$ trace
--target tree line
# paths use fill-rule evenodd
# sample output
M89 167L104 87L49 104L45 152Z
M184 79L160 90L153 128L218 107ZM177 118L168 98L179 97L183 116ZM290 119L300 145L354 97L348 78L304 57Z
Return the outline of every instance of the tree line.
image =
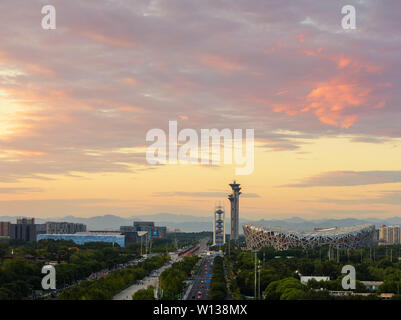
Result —
M346 250L331 252L331 259L327 258L329 248L303 249L294 249L283 251L277 251L272 248L263 248L258 253L258 258L260 265L260 272L257 276L261 291L267 299L335 299L329 295L329 291L343 291L341 281L344 276L341 272L343 265L352 264L356 270L356 292L371 293L360 281L382 281L383 283L374 294L376 296L361 297L354 296L338 299L375 299L379 293L394 293L394 299L401 298L400 294L401 286L401 262L398 256L400 245L386 247L370 247L354 250ZM226 255L232 269L229 279L233 279L233 288L239 287L240 294L234 297L240 299L254 294L255 264L254 254L250 252L238 250L231 248L230 256ZM330 276L330 281L321 282L311 281L306 285L301 284L300 275L311 276Z
M226 299L227 293L226 281L225 277L224 264L224 260L221 256L217 256L214 258L213 267L213 272L210 286L209 295L212 300L222 300Z
M191 273L192 270L195 264L198 262L199 258L198 256L187 256L180 261L176 262L169 268L162 272L159 279L160 283L160 288L163 293L162 299L167 300L174 300L179 298L183 291L185 287L185 281Z
M41 290L41 282L43 275L41 271L44 264L52 261L56 263L56 271L57 287L61 288L74 283L89 276L91 274L98 271L112 268L133 259L138 256L125 248L115 247L108 243L89 243L78 246L71 241L59 240L42 240L36 243L0 242L0 300L18 300L30 297L34 290Z
M122 270L114 272L102 278L95 280L86 280L75 286L62 292L57 299L61 300L105 300L110 299L118 293L125 289L127 287L142 279L152 271L164 265L170 259L169 255L159 255L138 263L136 266L126 268Z

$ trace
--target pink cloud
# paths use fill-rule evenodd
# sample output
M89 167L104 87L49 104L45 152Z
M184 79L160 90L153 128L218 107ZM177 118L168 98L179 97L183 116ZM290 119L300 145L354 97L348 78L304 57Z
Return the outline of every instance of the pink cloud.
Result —
M220 56L212 55L202 55L200 58L200 62L205 65L213 68L217 70L225 72L230 71L238 71L243 69L243 66L238 63L231 61L228 59Z

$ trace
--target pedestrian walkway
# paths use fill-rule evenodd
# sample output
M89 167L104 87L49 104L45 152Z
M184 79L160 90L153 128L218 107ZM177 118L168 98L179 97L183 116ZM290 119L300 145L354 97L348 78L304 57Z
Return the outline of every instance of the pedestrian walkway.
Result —
M170 262L160 268L155 271L154 271L148 276L127 288L119 293L113 297L113 300L132 300L132 295L139 290L144 289L145 289L149 286L153 286L156 287L160 274L165 270L171 266Z

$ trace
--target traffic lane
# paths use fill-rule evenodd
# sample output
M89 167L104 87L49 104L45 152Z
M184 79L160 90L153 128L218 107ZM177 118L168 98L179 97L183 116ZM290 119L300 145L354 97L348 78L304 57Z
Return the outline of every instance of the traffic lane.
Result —
M205 262L206 262L202 272L201 289L202 295L201 300L209 300L210 278L211 279L212 268L211 264L213 260L211 258L207 258Z
M198 299L200 292L202 295L201 286L201 282L204 276L203 273L205 263L206 259L204 258L201 263L200 269L198 271L194 278L194 283L189 296L189 299L192 300Z
M212 267L213 257L205 257L202 262L200 269L195 277L193 286L189 296L189 300L208 300L209 296L208 292L210 288L210 283Z

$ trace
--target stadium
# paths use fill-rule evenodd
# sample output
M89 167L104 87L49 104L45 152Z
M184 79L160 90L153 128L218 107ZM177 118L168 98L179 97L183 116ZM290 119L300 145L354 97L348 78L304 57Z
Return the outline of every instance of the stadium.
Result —
M363 225L346 227L320 228L316 228L312 231L305 231L276 226L268 226L248 224L243 224L243 229L245 236L248 249L258 249L264 247L272 247L278 250L287 250L291 248L313 248L328 245L340 249L355 249L373 244L375 233L375 225Z

